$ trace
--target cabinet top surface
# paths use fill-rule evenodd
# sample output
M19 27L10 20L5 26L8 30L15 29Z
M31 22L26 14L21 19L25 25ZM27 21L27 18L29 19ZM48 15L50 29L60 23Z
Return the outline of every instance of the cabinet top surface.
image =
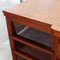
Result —
M11 8L10 8L3 10L17 15L18 15L30 18L35 19L35 20L44 22L50 24L52 24L52 29L59 31L60 31L60 0L28 0L20 4L18 4L16 5Z

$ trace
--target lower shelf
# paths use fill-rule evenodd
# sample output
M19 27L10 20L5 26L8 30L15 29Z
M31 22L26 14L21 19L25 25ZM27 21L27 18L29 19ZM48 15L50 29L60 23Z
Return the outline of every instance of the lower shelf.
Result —
M21 51L13 50L13 54L17 54L15 55L23 57L23 59L28 60L38 60L36 59L24 52L20 50Z
M16 54L18 52L18 54L21 56L21 54L27 56L30 58L30 57L34 57L31 59L36 60L37 59L37 60L51 60L51 55L44 52L43 51L40 51L29 46L22 44L16 41L14 42L15 50L17 50L15 51ZM33 58L35 58L35 59L33 59ZM16 52L16 51L18 51ZM20 53L20 54L19 53ZM30 56L30 57L29 56Z

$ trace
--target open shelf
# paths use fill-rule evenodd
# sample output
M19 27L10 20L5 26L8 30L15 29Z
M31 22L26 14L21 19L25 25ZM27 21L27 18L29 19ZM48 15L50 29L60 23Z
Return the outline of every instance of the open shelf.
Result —
M14 26L14 28L12 28L12 30L13 32L12 32L13 34L17 35L17 36L20 36L20 37L30 40L31 41L41 44L47 47L51 48L52 44L51 42L52 35L42 31L37 30L28 26L22 25L21 24L16 24L16 23L11 24ZM13 29L16 29L13 31ZM15 31L15 33L13 33Z
M51 60L51 57L53 53L52 47L52 43L51 38L52 40L52 35L48 33L38 30L34 28L31 28L31 27L20 24L14 23L12 21L11 26L12 30L12 34L10 36L13 41L14 39L14 47L13 52L18 55L19 55L28 60L30 59L33 60Z
M14 35L18 37L23 38L27 41L29 41L33 42L37 44L39 44L49 49L50 51L52 46L52 40L51 42L52 36L52 35L42 31L37 30L28 26L23 25L15 23L11 23L12 27L11 25L12 29L13 36Z
M28 56L27 57L32 59L35 60L45 60L43 59L47 60L51 60L51 55L46 53L42 51L40 51L29 46L23 44L14 40L14 52L13 50L14 53L24 57L25 58L24 56Z
M25 40L26 39L21 39L19 36L19 38L16 36L10 36L10 38L21 43L31 47L37 49L37 50L41 50L47 53L52 55L53 53L54 52L50 49L40 45L41 44L38 44L34 42Z

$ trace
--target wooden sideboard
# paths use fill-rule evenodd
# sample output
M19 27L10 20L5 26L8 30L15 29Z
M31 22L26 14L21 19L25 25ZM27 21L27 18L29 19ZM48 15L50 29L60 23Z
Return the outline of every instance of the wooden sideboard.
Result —
M59 14L60 16L59 10L60 12L59 1L54 0L50 1L52 0L46 0L44 1L39 0L36 2L35 0L31 1L33 0L29 0L27 1L26 1L11 8L7 9L6 8L3 12L6 18L7 25L8 31L9 36L10 40L9 39L10 43L12 52L13 60L21 60L19 59L24 60L37 60L38 57L38 60L45 60L43 59L48 60L60 60L60 22L59 18L60 20ZM51 49L47 47L45 48L43 45L43 49L38 43L30 41L28 41L28 39L23 38L19 36L17 36L17 33L19 30L24 28L25 29L20 32L20 33L24 31L24 30L28 28L28 26L32 28L37 29L37 30L45 32L45 33L52 34L53 38L52 43L53 41L52 46L53 44L52 50L54 51L49 50ZM47 3L45 3L45 1L49 2ZM20 28L21 26L22 24L22 28ZM23 27L27 26L26 27L26 28ZM21 48L22 47L24 48ZM24 51L26 52L23 52ZM31 54L32 53L34 54Z

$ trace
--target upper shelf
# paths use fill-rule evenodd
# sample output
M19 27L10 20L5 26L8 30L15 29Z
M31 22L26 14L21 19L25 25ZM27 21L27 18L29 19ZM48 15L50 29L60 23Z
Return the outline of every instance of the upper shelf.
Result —
M12 8L5 9L4 11L12 13L18 15L30 18L35 20L44 22L50 24L52 24L52 29L60 31L60 1L58 0L36 0L38 1L34 0L28 0L20 4L16 4L18 5L12 7Z

